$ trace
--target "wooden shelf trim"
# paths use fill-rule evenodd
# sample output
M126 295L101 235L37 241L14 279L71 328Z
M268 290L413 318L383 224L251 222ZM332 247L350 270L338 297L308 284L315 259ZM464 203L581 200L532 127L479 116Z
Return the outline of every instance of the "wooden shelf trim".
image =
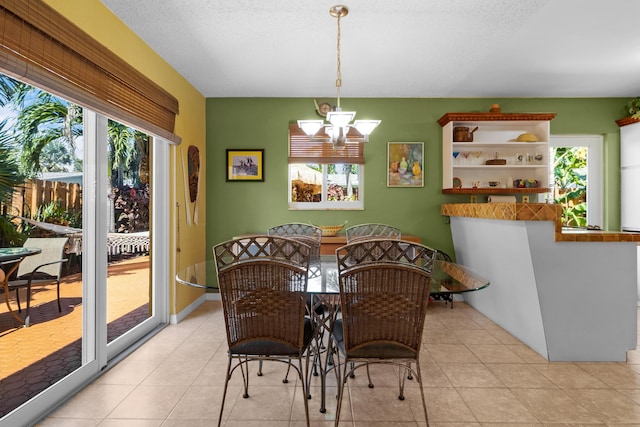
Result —
M635 118L631 116L630 116L617 120L616 121L616 122L618 125L620 127L640 122L640 118Z
M438 121L439 125L443 126L450 122L499 121L549 121L556 117L556 113L496 113L486 112L482 113L476 112L470 112L466 113L445 113Z
M550 188L501 188L483 187L478 188L450 188L442 189L442 194L517 194L540 193L545 193L550 192Z

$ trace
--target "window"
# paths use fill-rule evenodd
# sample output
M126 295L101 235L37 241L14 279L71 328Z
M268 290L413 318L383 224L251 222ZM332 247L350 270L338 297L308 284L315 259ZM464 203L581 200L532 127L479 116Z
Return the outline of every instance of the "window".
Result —
M362 165L333 163L326 164L318 163L311 164L289 164L289 201L289 208L294 209L363 209L362 194L362 172L364 168Z
M329 210L333 209L348 210L361 210L364 206L364 193L363 182L364 166L363 143L348 144L342 148L336 148L330 143L319 141L313 141L294 124L290 125L288 191L289 208L303 210Z

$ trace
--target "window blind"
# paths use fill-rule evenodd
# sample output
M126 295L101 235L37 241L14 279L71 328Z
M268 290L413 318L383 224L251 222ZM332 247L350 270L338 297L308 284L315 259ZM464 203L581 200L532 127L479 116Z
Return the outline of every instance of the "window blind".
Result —
M289 124L289 163L320 163L329 164L333 163L344 164L364 164L364 143L348 143L343 147L335 148L331 142L314 141L300 129L296 123Z
M84 32L49 6L38 0L2 0L0 7L0 66L6 74L122 122L137 129L147 132L176 144L180 143L180 137L174 134L175 117L179 110L177 99Z

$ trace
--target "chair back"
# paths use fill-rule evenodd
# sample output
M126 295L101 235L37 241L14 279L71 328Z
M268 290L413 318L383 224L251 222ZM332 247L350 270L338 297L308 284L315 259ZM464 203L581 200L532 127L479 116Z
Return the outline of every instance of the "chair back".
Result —
M336 250L337 261L339 273L348 269L354 266L361 266L367 264L376 264L383 261L412 265L420 268L431 274L435 260L438 256L438 251L432 248L413 242L401 240L385 238L371 238L366 240L358 240L341 247Z
M402 241L378 239L358 242L341 247L337 250L341 305L345 351L348 357L365 358L417 358L420 348L429 296L431 278L431 268L436 252L432 249L416 243Z
M24 258L18 268L17 277L21 277L27 275L40 266L38 270L38 274L45 274L59 280L61 275L62 266L63 262L56 262L64 259L64 251L68 241L68 237L52 237L48 238L29 238L24 242L23 247L32 248L37 248L41 249L41 253ZM49 265L43 265L48 263L53 263Z
M213 251L225 320L228 343L230 352L245 354L297 355L304 346L304 321L307 292L308 271L311 249L307 244L293 239L276 236L258 235L230 240L214 246Z
M318 227L310 224L298 223L287 223L268 228L268 235L293 238L309 245L312 249L310 261L312 265L316 264L320 262L320 252L322 236L322 230Z
M350 227L345 231L346 235L347 243L351 243L358 240L379 237L399 239L401 238L401 233L400 229L389 225L377 223L368 223L366 224L361 224Z

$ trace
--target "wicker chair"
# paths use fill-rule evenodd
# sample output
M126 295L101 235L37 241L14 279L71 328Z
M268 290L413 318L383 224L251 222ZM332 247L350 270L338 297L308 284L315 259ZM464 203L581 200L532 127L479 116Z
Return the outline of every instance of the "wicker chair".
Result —
M379 237L399 239L401 238L401 231L397 228L389 225L377 223L368 223L366 224L361 224L350 227L345 231L346 235L347 243L352 243L358 240L366 239L374 237Z
M416 377L420 387L425 418L428 426L428 419L419 360L422 336L428 303L432 268L437 251L413 242L389 239L374 239L348 244L337 250L337 255L342 317L334 322L330 351L335 351L338 359L337 368L339 391L335 425L338 426L345 383L355 369L375 363L399 365L399 399L404 401L405 370ZM344 355L344 362L340 362L340 354Z
M288 237L302 242L308 244L311 248L310 268L319 272L320 266L320 257L322 233L322 229L312 224L298 223L285 223L268 229L268 234L274 236ZM309 311L314 307L315 314L322 317L326 316L327 307L313 300L313 296L308 296L308 307ZM258 369L257 375L262 376L262 361ZM314 375L318 375L316 363L314 365ZM287 372L283 382L287 382L289 370Z
M262 235L234 239L215 246L213 250L227 334L229 360L218 424L221 425L225 399L229 380L237 367L241 368L244 384L244 398L248 398L248 363L252 361L272 360L282 362L295 369L301 381L303 396L308 396L309 346L316 334L312 321L305 315L307 296L308 271L311 249L308 245L294 239ZM309 421L308 403L305 397L304 401L307 425Z
M312 251L311 255L310 264L315 265L320 262L320 251L322 234L322 230L318 227L310 224L298 223L286 223L268 229L268 235L294 238L294 239L299 240L311 246Z
M62 264L68 261L64 256L64 251L68 241L67 237L53 237L49 238L29 238L24 242L23 247L36 248L42 249L40 253L25 258L19 265L15 279L8 282L8 290L15 290L18 311L21 312L21 307L19 293L19 288L26 288L26 308L24 320L24 324L27 328L30 324L30 308L32 288L35 286L40 286L55 283L57 288L57 299L58 311L61 312L60 289L60 281L62 270Z

